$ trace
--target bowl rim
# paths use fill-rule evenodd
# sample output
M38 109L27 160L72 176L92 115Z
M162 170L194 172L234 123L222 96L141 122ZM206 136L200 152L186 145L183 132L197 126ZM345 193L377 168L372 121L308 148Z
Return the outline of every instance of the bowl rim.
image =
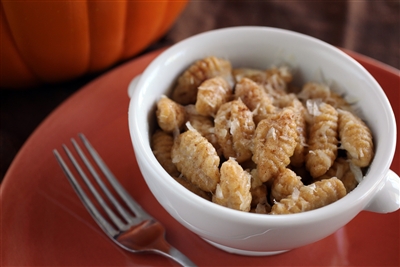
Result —
M302 222L309 222L324 218L331 218L343 213L343 206L347 210L351 210L357 207L359 212L369 203L364 203L377 189L385 178L387 174L394 155L396 144L396 123L391 106L383 90L377 82L367 70L355 60L341 50L323 41L311 36L289 30L271 27L259 26L238 26L213 30L194 35L175 44L164 51L153 60L144 71L137 85L137 88L145 86L147 77L152 75L159 66L172 55L180 51L182 47L187 47L190 43L206 37L214 35L229 34L236 34L241 31L253 31L259 33L266 33L271 32L289 35L311 42L335 54L354 66L372 84L381 101L387 121L388 129L390 133L387 142L395 145L385 147L386 158L382 158L374 159L370 168L366 176L373 176L379 178L371 179L366 179L361 183L351 192L341 199L324 207L309 211L295 214L273 215L257 214L248 212L242 212L217 205L194 194L182 186L173 179L159 179L159 181L168 187L173 187L183 199L190 199L206 211L212 210L213 214L217 213L222 217L228 216L232 219L237 218L239 221L245 219L252 223L256 223L275 222L281 224L297 224L300 218ZM135 90L130 101L129 108L129 128L134 149L137 156L137 160L146 166L145 167L154 172L158 176L171 178L158 162L151 150L144 140L149 136L144 136L139 129L140 128L135 117L144 115L140 108L140 102L143 97L140 90Z

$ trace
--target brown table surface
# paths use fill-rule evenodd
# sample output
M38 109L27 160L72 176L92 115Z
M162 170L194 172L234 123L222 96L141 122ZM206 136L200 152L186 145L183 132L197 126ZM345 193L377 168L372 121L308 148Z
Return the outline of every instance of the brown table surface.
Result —
M400 2L391 0L365 1L361 0L311 1L255 1L190 1L185 9L169 32L162 38L141 53L142 54L170 45L195 34L209 30L226 27L248 25L269 26L292 30L318 38L330 44L357 52L387 64L400 70ZM0 90L0 182L5 175L9 166L23 144L39 124L61 103L72 94L104 72L81 77L64 83L44 85L38 88L26 90Z

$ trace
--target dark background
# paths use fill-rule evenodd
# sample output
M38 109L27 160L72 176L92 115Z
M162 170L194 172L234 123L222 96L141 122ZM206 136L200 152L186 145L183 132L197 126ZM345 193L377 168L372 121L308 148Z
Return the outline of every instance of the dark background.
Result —
M277 27L295 31L313 36L333 45L354 51L372 58L400 70L400 1L387 0L367 1L356 0L348 1L302 1L298 0L270 1L249 1L190 1L170 31L160 40L141 53L143 54L153 50L173 44L192 35L212 29L234 26L253 25ZM88 75L75 80L57 84L51 84L28 90L0 90L1 123L0 128L0 181L2 180L13 159L26 140L39 124L61 103L72 94L106 71Z

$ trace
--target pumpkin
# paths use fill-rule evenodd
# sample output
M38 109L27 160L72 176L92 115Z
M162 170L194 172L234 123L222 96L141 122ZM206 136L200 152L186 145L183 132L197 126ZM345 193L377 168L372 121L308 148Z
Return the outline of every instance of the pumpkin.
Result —
M90 0L49 1L23 0L15 1L1 0L0 29L1 33L0 54L0 87L5 88L18 88L31 87L46 83L52 83L70 80L88 73L95 73L106 69L112 65L130 58L138 54L167 32L186 5L186 1L162 0L158 1L144 0L138 1L120 0L116 1Z

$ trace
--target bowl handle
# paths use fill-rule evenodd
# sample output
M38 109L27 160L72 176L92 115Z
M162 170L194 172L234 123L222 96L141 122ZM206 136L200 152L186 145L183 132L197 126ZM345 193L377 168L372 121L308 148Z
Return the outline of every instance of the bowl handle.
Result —
M386 177L384 185L379 189L373 198L369 203L363 210L379 213L388 213L396 211L400 208L400 177L396 173L391 170L390 169Z
M128 87L128 91L127 91L129 98L131 98L135 89L136 88L139 81L141 77L141 74L137 75L137 76L133 78Z

